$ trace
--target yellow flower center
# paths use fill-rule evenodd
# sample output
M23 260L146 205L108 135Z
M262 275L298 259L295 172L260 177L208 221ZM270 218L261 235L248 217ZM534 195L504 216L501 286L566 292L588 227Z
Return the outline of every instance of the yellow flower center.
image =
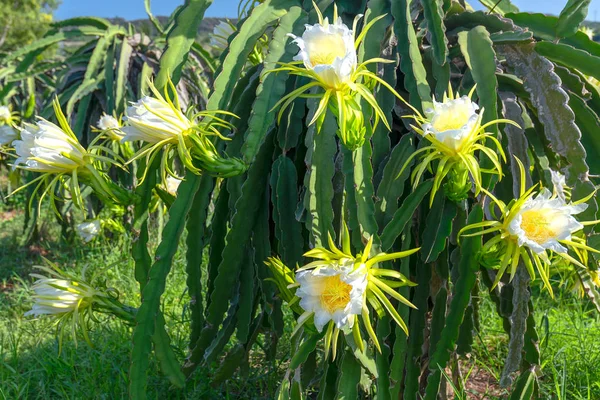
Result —
M541 245L545 243L549 240L553 239L558 235L552 228L552 215L547 211L549 210L529 210L524 212L521 216L522 218L521 227L525 232L527 238Z
M308 51L310 62L313 67L317 65L331 65L337 57L342 58L345 56L345 44L341 36L337 35L326 34L320 37L312 43L308 45Z
M471 115L469 111L466 107L454 107L453 109L440 115L433 119L432 124L433 128L438 132L442 132L450 130L456 130L460 129L467 124Z
M351 285L341 280L338 274L334 276L329 276L324 278L325 286L320 298L322 308L326 310L330 313L333 313L338 310L345 308L350 301L350 294L352 287Z

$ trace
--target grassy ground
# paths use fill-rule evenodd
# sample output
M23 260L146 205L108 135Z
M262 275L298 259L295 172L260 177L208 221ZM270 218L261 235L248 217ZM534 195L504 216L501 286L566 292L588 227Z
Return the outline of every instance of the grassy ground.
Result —
M40 264L43 256L72 271L102 269L104 278L120 293L120 300L135 306L139 305L139 296L128 251L129 243L100 242L89 245L67 245L61 242L56 222L51 214L43 218L40 241L34 246L22 247L19 243L24 216L21 210L0 205L0 399L126 399L131 329L112 318L103 318L99 324L95 324L91 337L94 349L80 341L76 346L70 339L66 339L60 356L54 331L45 321L22 317L31 305L28 295L32 265ZM534 298L542 358L541 381L541 399L600 399L600 318L593 307L569 293L557 289L557 297L553 300L544 292L537 293ZM155 365L151 365L149 388L150 398L216 399L220 398L273 399L281 374L281 365L264 365L258 353L244 377L238 377L218 387L210 386L210 375L216 366L209 366L197 372L185 391L174 391ZM471 371L463 398L490 399L505 398L506 392L497 384L506 354L507 338L489 296L482 289L481 316L481 331L469 359L461 361L466 376ZM180 360L185 357L187 341L185 278L183 253L179 253L176 258L164 298L163 307L167 316L168 328ZM284 345L278 358L286 358Z

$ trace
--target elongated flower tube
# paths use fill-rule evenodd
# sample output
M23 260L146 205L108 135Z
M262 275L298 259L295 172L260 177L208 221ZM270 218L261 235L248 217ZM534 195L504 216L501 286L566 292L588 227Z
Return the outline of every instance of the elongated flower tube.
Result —
M335 4L333 22L329 22L328 18L324 18L315 3L313 2L319 18L319 24L307 25L302 36L291 35L300 51L291 63L284 63L279 67L266 72L269 73L285 71L291 74L311 78L310 82L283 97L273 109L281 106L278 116L279 122L285 111L297 97L319 98L319 104L309 125L316 123L318 133L329 108L336 117L339 125L338 136L347 148L354 150L362 146L365 138L364 118L356 119L356 113L362 114L361 100L365 100L373 110L374 118L373 130L381 119L390 131L390 126L373 93L373 88L378 85L384 86L402 101L412 108L389 84L367 68L370 63L390 63L394 61L380 58L374 58L358 64L357 50L370 28L385 15L375 18L365 25L360 34L356 38L355 33L360 15L354 20L353 29L349 29L338 16ZM306 93L313 90L316 93Z
M25 312L25 316L53 318L58 329L59 337L59 347L62 347L62 339L66 327L70 331L75 342L77 342L76 331L81 331L86 342L91 345L88 333L89 329L88 325L93 313L97 311L114 315L130 323L134 322L134 310L120 303L106 291L98 289L86 281L84 277L77 277L59 269L56 265L49 263L51 267L39 266L33 267L42 271L45 275L34 273L30 275L36 279L32 289L34 293L32 297L34 302L30 311Z
M163 97L150 82L150 86L154 97L145 96L126 110L126 121L128 125L121 129L125 134L122 142L133 141L141 141L145 142L141 149L130 159L129 163L141 157L146 157L146 165L149 166L162 149L162 171L163 183L168 175L175 175L172 171L170 160L172 156L171 150L175 150L184 166L194 173L199 174L204 171L210 174L221 177L231 177L244 172L247 167L240 159L220 156L210 138L215 136L223 140L229 140L220 133L219 129L233 129L230 123L219 117L219 115L235 117L232 113L224 111L203 111L195 113L191 109L186 115L181 109L174 85L170 81ZM174 94L174 98L170 99L169 88Z
M78 234L83 240L86 244L91 241L97 237L100 233L102 228L100 220L91 220L93 221L88 221L81 223L76 226L76 230Z
M533 280L535 277L534 264L547 290L552 294L549 278L549 270L552 256L560 257L566 262L587 270L587 252L600 252L588 246L584 235L578 233L587 225L596 225L599 221L580 222L574 217L588 208L586 202L596 193L594 192L579 201L569 203L558 195L559 188L555 188L553 195L546 187L537 191L537 185L525 190L525 171L521 162L516 158L521 171L520 197L506 204L484 189L482 189L500 211L498 216L492 207L491 212L496 220L478 223L467 226L459 232L459 237L496 234L483 245L482 255L494 250L498 258L498 271L494 287L508 268L509 272L511 281L521 260ZM569 251L573 252L577 258L570 255Z
M419 157L419 162L412 172L411 177L415 189L426 170L435 171L434 183L430 197L430 205L442 183L446 182L446 196L452 200L459 201L467 197L472 188L471 178L473 182L476 196L481 191L482 172L498 175L498 179L502 179L502 168L501 161L506 161L506 156L499 141L492 134L485 131L487 127L501 123L507 123L517 126L514 122L506 119L498 119L482 125L483 110L478 114L479 106L471 100L475 87L471 91L468 96L453 95L451 86L441 102L433 101L433 108L426 110L424 117L419 112L414 117L416 124L411 127L432 144L422 147L409 157L398 176L407 168L415 157ZM485 155L492 163L492 169L483 171L480 166L481 155ZM494 147L487 147L490 143ZM437 161L437 166L432 165ZM479 153L479 159L475 154Z
M415 307L394 289L402 286L415 285L398 271L381 268L379 263L412 255L420 249L415 249L390 254L382 253L370 257L373 241L372 236L361 253L353 256L350 249L350 238L348 230L345 226L342 238L342 249L337 248L329 234L329 248L316 248L306 252L303 256L318 259L292 272L279 259L269 258L266 263L271 270L282 297L299 316L297 324L292 335L296 334L305 324L319 332L325 331L325 351L328 355L330 348L335 359L339 333L352 334L356 345L362 350L363 343L359 323L360 316L367 332L380 352L380 344L371 324L370 307L380 315L387 312L398 325L408 334L408 328L388 298L389 296L410 307Z
M59 125L50 122L41 118L35 125L27 124L21 133L21 139L13 142L17 158L13 165L14 169L18 168L41 173L41 175L16 191L21 190L29 185L36 184L34 192L44 188L39 198L40 204L47 194L54 198L57 185L68 188L76 205L83 209L79 184L80 182L92 187L97 195L104 201L127 205L131 200L130 196L126 191L115 184L103 173L93 165L97 161L116 163L115 161L99 154L101 147L92 145L88 151L79 142L63 114L57 99L54 99L54 108Z

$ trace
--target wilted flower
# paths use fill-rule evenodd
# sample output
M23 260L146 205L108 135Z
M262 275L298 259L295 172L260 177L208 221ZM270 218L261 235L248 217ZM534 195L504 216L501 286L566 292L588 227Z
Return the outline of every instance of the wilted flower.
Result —
M9 145L16 139L18 138L18 134L14 128L9 125L5 124L6 125L0 125L0 146Z
M512 121L500 118L482 125L482 113L477 113L479 106L471 100L474 89L466 96L453 95L451 86L449 92L445 94L442 102L433 101L433 108L426 110L424 118L419 112L413 117L418 125L412 128L432 144L420 148L409 157L398 176L405 170L415 157L419 156L421 160L410 176L415 188L426 170L432 170L431 164L438 161L434 182L430 198L430 204L445 178L449 177L446 186L446 194L450 199L458 201L466 198L473 185L469 177L473 178L476 196L481 189L482 171L476 152L483 154L493 162L491 169L483 171L502 177L502 168L500 160L506 160L505 154L500 143L491 133L487 133L485 129L493 124L506 123L517 125ZM492 143L494 148L487 147L486 143Z
M191 110L186 114L181 110L174 85L170 81L168 88L176 95L171 99L166 88L164 97L150 84L154 97L147 96L132 105L126 112L126 120L129 125L122 128L125 135L123 142L140 140L147 143L133 156L129 163L143 156L147 158L147 165L163 149L163 164L169 168L167 160L170 156L170 149L176 149L182 163L192 172L198 174L204 171L222 177L234 176L245 171L246 165L239 159L221 157L209 137L214 136L224 140L229 140L220 133L218 128L232 129L232 125L217 115L235 116L227 111L203 111L195 113ZM163 181L166 180L167 171L163 170Z
M316 248L306 252L303 256L318 259L293 272L277 258L269 258L266 263L273 273L275 281L282 297L300 317L292 335L296 334L302 326L308 323L320 333L327 326L325 337L325 351L327 355L331 347L335 359L337 341L340 330L346 333L352 332L356 345L364 351L358 317L360 315L367 332L380 352L380 344L371 324L369 306L373 307L380 316L385 310L399 326L408 334L407 326L389 300L387 295L410 307L415 307L394 289L401 286L415 285L398 271L380 268L380 263L409 256L420 249L415 249L390 254L382 253L370 257L373 241L372 236L361 254L351 255L349 233L345 225L342 237L342 250L338 249L329 235L329 249Z
M478 223L467 226L460 231L459 236L472 236L490 233L498 233L494 237L487 241L482 250L483 255L495 246L501 245L502 255L495 284L497 284L506 270L510 266L511 280L514 275L520 260L522 260L532 279L536 276L532 265L535 264L546 287L552 293L549 278L548 267L551 263L549 256L554 254L579 267L586 268L588 251L600 252L586 245L585 236L576 236L575 233L582 230L584 226L597 224L598 221L579 222L574 216L584 211L587 207L586 203L596 192L576 202L568 203L555 192L553 196L548 189L535 190L537 185L525 190L525 171L521 162L517 159L521 172L521 182L520 197L507 204L499 200L486 190L482 189L499 209L501 213L497 220ZM567 253L571 249L577 254L579 261ZM477 229L483 230L465 235L464 233ZM492 208L492 214L496 215Z
M176 196L178 188L182 181L182 180L169 175L166 179L165 186L168 193L174 196Z
M558 172L551 170L551 178L553 186L553 194L563 200L569 200L571 195L570 188L566 184L566 180L564 175Z
M373 131L381 119L390 131L390 126L373 93L374 86L383 85L402 101L412 108L389 84L367 68L370 63L390 63L394 61L376 58L358 64L357 49L372 26L385 15L382 15L365 24L359 36L354 37L360 15L355 19L352 30L347 27L338 16L337 7L334 2L333 24L329 22L328 18L324 18L315 3L313 3L319 18L319 24L307 25L301 37L290 34L300 51L291 63L284 63L279 67L266 72L268 73L285 71L291 74L310 78L312 81L286 95L275 105L274 109L281 105L278 117L279 122L284 112L296 98L303 97L313 98L315 95L305 93L314 88L321 88L324 92L316 92L316 96L320 98L318 106L309 125L316 123L318 133L328 109L332 110L337 119L339 127L338 135L347 148L354 150L362 146L365 139L364 119L358 120L355 114L363 113L361 101L365 100L374 111Z
M76 228L78 234L86 243L91 241L100 233L101 229L101 224L100 220L96 220L84 222L77 225Z

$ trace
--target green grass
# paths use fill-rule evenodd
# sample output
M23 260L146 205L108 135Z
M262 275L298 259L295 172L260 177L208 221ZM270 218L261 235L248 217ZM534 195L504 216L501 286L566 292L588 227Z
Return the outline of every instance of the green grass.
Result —
M43 319L36 320L22 316L30 308L29 289L32 281L28 275L34 266L43 264L42 256L75 274L100 270L108 285L119 292L119 301L134 306L139 306L139 290L133 276L133 264L128 254L129 240L109 242L105 239L89 245L78 242L70 246L60 240L60 229L50 213L43 218L39 241L34 246L24 247L19 245L24 218L22 211L0 206L0 399L118 399L127 397L127 379L132 328L113 318L99 314L100 323L92 324L93 329L90 335L94 347L90 348L82 339L75 344L66 334L60 356L55 330ZM271 399L276 391L282 371L281 363L265 363L261 354L251 354L252 366L243 377L239 376L218 387L211 386L210 378L218 364L200 368L184 390L173 389L153 361L149 375L149 398L236 398ZM189 323L186 308L189 299L185 291L184 248L176 256L163 299L163 308L167 321L167 328L179 359L183 361L187 352Z
M50 328L47 321L22 317L32 304L29 298L30 274L33 265L42 263L41 255L74 273L102 270L102 278L119 292L121 301L133 306L139 306L138 288L133 276L133 265L128 254L129 243L127 239L112 241L104 239L90 245L80 243L66 244L60 237L60 230L53 214L47 213L41 221L40 238L34 246L24 247L20 245L24 214L21 210L0 205L0 399L118 399L127 397L127 380L132 329L114 318L100 316L100 323L93 324L91 335L93 349L82 340L76 344L67 336L60 356L55 331ZM541 380L541 399L600 399L600 317L588 301L577 298L572 293L557 289L555 300L535 286L533 296L542 357ZM152 360L149 376L149 398L232 399L273 399L284 370L289 350L288 340L282 340L276 362L266 362L258 345L251 355L249 364L234 378L219 386L211 386L211 377L219 363L200 368L184 390L173 389ZM494 305L483 288L480 308L481 330L475 340L473 351L468 359L461 361L465 377L471 369L465 392L471 398L490 399L505 398L506 391L497 385L502 370L508 339ZM176 257L163 300L168 330L178 357L183 361L187 352L188 320L186 305L189 299L185 291L184 250L182 246Z

